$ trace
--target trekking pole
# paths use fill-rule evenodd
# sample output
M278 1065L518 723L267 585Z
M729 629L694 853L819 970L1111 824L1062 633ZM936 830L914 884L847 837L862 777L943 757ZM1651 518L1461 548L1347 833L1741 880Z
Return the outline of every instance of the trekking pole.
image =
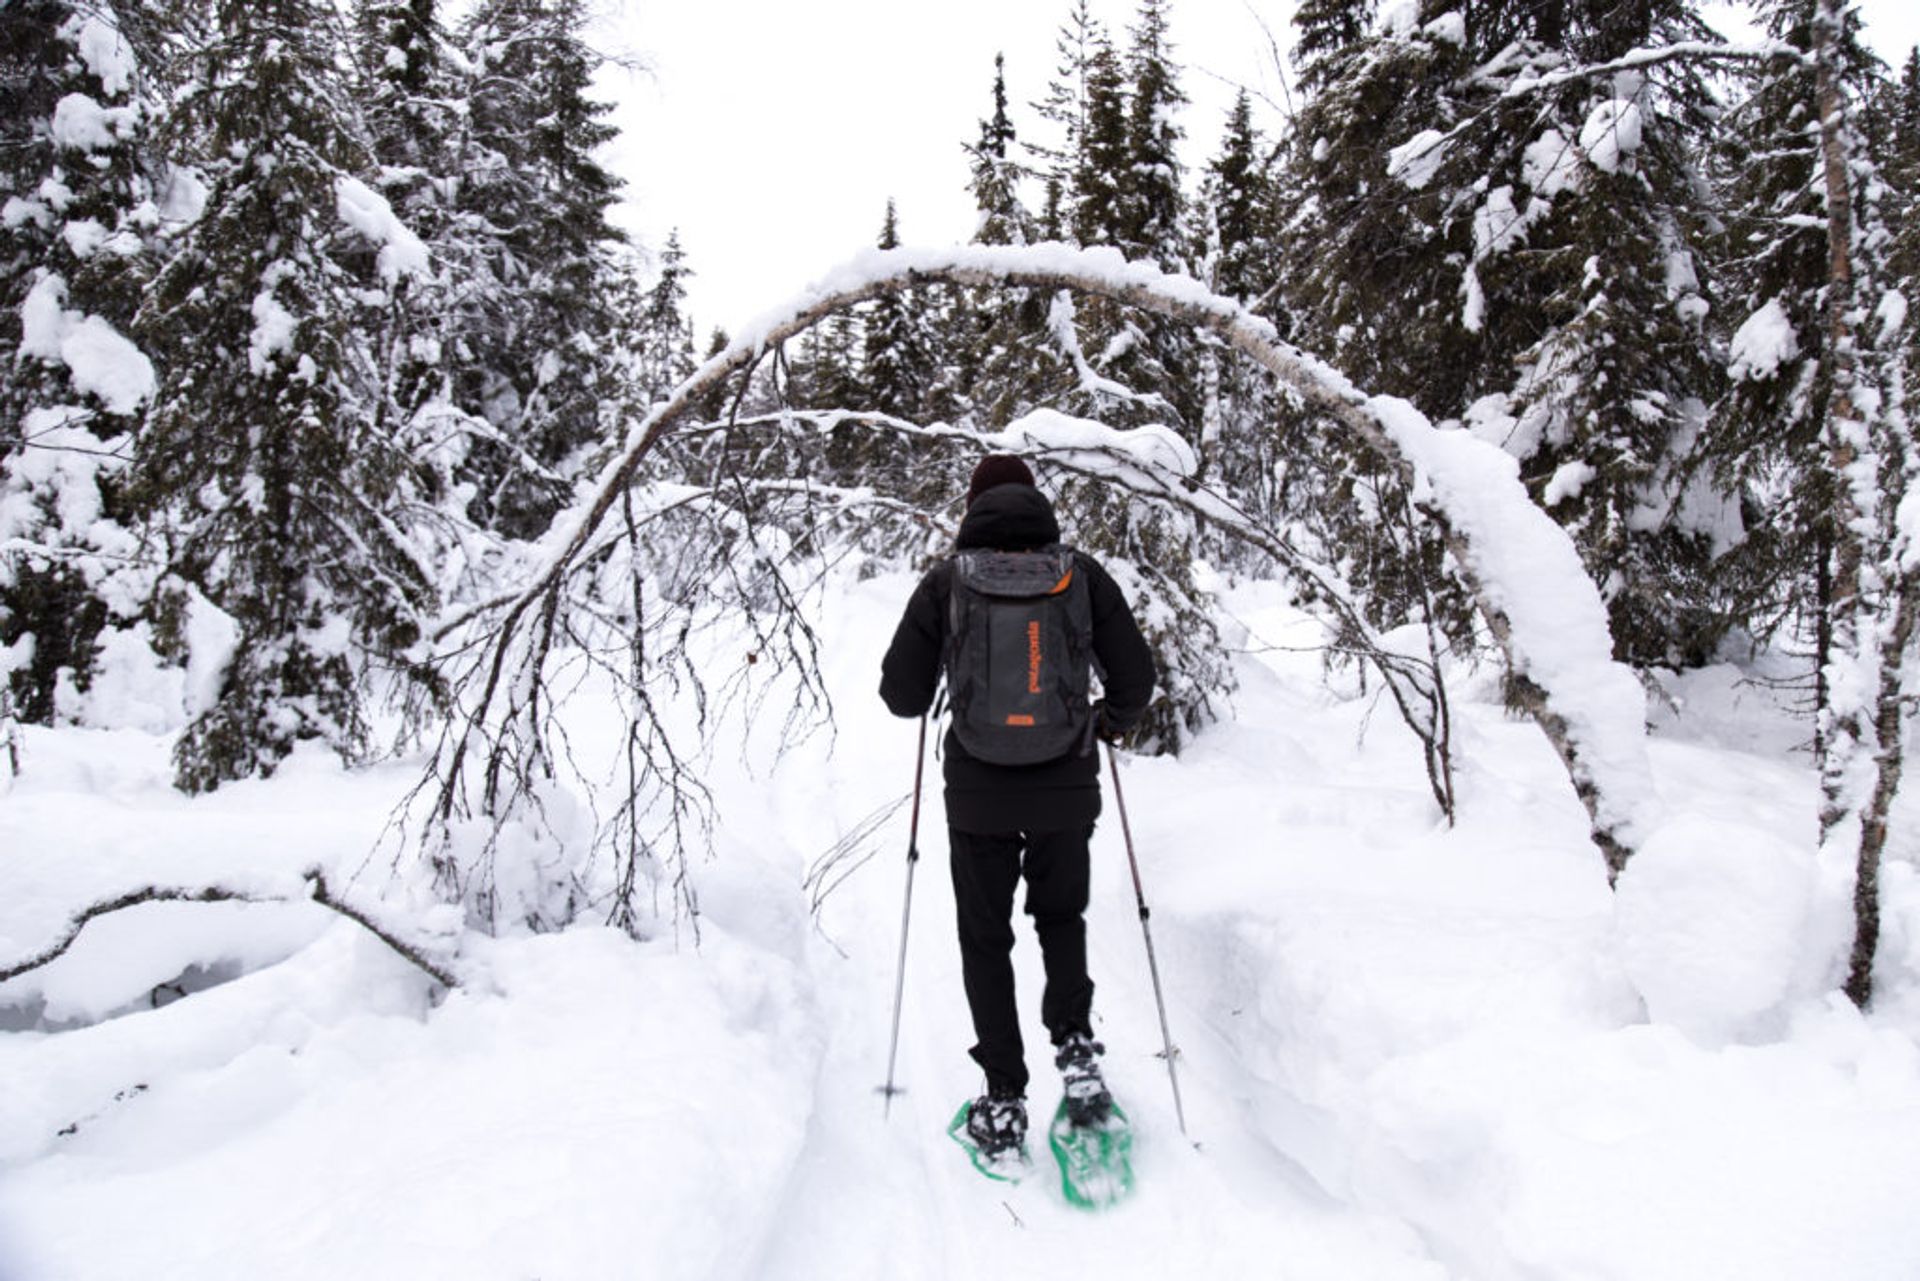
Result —
M894 1075L903 999L914 872L918 861L917 836L923 777L927 728L927 717L923 715L920 725L910 826L905 901L903 912L886 1084L879 1088L885 1097L882 1118L890 1118L891 1097L905 1091L895 1086Z
M1163 1041L1178 1124L1183 1137L1188 1135L1175 1066L1176 1050L1171 1039L1165 1003L1149 926L1150 911L1145 900L1117 765L1117 756L1111 741L1107 747L1117 806L1129 861Z

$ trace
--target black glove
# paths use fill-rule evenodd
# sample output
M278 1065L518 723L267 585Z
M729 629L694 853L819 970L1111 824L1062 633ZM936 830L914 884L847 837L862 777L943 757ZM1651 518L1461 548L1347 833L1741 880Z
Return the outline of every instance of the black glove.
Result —
M1093 734L1097 739L1110 745L1117 743L1125 731L1112 724L1104 698L1094 702L1092 709Z

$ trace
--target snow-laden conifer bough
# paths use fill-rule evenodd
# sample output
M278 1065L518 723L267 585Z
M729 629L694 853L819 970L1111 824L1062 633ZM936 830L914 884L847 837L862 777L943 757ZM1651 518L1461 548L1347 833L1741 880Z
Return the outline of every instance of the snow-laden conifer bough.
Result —
M1269 323L1190 278L1124 259L1116 250L1024 245L867 250L755 321L633 426L581 502L562 514L541 542L546 558L524 590L450 620L479 643L452 676L466 709L448 725L415 798L432 802L419 830L418 849L442 897L461 904L476 927L492 929L498 913L494 859L507 826L540 816L542 792L556 765L544 668L568 633L566 586L623 537L636 543L633 493L644 459L694 409L766 354L833 314L879 295L927 282L1096 294L1206 330L1268 370L1290 394L1339 423L1400 477L1445 546L1506 657L1515 698L1545 732L1581 800L1612 879L1652 825L1653 792L1644 736L1645 694L1631 670L1613 661L1605 608L1567 535L1527 497L1513 457L1463 431L1438 429L1404 399L1368 395L1322 361L1282 341ZM1036 414L982 445L1043 451L1165 502L1194 489L1177 458L1133 450L1116 466L1113 437L1095 440L1081 420ZM630 680L632 742L644 740L630 793L652 783L668 791L666 824L678 835L688 806L679 789L700 783L665 740L637 670ZM636 864L648 855L631 794L614 817L626 835L613 841L620 893L630 893ZM477 857L461 847L454 831L473 822L492 830ZM812 633L792 620L785 644L805 657ZM615 903L612 920L632 924L633 906Z

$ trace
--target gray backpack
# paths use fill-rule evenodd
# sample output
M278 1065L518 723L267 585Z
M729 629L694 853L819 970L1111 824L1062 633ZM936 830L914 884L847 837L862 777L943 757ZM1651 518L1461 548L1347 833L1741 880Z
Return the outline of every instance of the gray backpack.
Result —
M1031 765L1086 750L1091 741L1090 679L1092 623L1088 584L1071 548L1057 546L1033 551L963 550L953 558L946 665L953 727L962 747L976 759L1000 765Z

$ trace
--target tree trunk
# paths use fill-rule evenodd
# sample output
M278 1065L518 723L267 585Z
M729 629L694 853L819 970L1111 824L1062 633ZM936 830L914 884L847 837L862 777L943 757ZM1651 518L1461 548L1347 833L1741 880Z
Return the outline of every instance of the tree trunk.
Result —
M1882 628L1884 604L1864 590L1863 569L1868 562L1867 531L1881 526L1878 508L1896 497L1874 493L1882 473L1871 426L1861 418L1857 393L1860 369L1853 318L1856 307L1854 248L1855 221L1844 120L1846 105L1837 65L1843 18L1841 0L1820 0L1813 25L1815 92L1827 210L1828 259L1826 345L1832 383L1826 419L1826 463L1833 488L1832 541L1827 662L1852 669L1838 681L1823 671L1826 705L1821 711L1821 844L1853 836L1857 842L1854 937L1845 992L1861 1008L1870 1001L1879 923L1879 864L1886 837L1886 819L1901 777L1901 681L1904 653L1912 628L1912 601L1898 572L1878 590L1897 594L1889 626ZM1874 689L1873 719L1868 721L1867 689Z

